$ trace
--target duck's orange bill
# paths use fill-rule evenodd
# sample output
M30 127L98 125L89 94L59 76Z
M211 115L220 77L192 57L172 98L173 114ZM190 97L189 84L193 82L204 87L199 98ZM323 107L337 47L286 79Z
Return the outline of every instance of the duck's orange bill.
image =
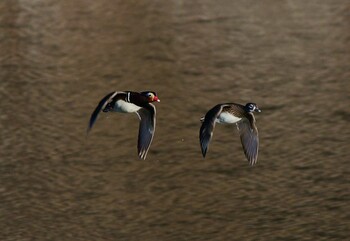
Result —
M160 99L156 96L154 96L153 101L161 102L160 101Z

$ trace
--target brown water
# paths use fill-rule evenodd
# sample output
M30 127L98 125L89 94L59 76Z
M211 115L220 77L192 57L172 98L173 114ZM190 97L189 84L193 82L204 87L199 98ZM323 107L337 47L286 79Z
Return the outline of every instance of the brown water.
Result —
M212 1L139 1L1 0L0 5L0 127L0 240L272 240L347 240L350 234L349 186L350 168L349 124L350 56L350 5L348 0L322 1L313 0L265 1L228 0ZM202 159L198 140L199 118L215 104L225 102L242 102L255 101L264 112L256 115L260 136L259 164L251 168L246 161L234 126L217 126L207 157ZM150 90L157 91L161 102L156 104L158 113L156 134L147 158L144 162L137 158L136 143L138 124L136 115L111 114L101 116L88 139L85 135L88 119L95 106L104 95L114 90Z

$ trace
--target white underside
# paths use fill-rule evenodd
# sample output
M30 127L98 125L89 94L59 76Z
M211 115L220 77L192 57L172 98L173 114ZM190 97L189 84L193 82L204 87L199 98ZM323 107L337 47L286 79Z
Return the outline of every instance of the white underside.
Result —
M113 111L117 112L128 113L132 113L137 111L142 108L132 103L128 103L128 102L121 100L117 100L119 101L116 101Z
M241 120L243 118L240 118L236 117L231 114L224 112L222 112L218 117L216 120L216 122L221 123L232 124L237 122Z

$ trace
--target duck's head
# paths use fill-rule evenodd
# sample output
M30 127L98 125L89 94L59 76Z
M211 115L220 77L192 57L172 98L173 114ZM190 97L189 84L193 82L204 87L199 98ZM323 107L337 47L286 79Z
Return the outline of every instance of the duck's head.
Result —
M246 111L249 112L255 112L253 111L257 112L261 112L261 111L255 103L247 103L245 106Z
M148 102L160 102L160 100L157 95L156 92L150 91L144 91L146 92L141 92L141 94L147 98Z

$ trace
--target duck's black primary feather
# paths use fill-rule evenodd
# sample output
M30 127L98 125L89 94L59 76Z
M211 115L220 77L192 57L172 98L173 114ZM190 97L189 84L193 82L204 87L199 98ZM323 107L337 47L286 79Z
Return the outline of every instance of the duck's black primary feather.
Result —
M146 157L152 141L153 139L156 122L156 110L153 104L147 104L149 105L146 109L145 107L140 109L137 113L140 119L139 129L138 140L138 145L137 145L139 157L144 160Z
M251 113L249 119L244 119L236 124L239 132L242 145L245 155L248 160L250 165L254 165L257 161L259 144L258 131L255 125L255 119L254 117Z
M98 116L101 111L102 110L103 110L110 100L111 99L118 93L116 92L111 92L102 99L97 106L91 115L89 123L87 130L87 134L89 133L97 119Z
M216 121L216 119L220 114L222 110L228 104L218 104L208 111L205 116L202 124L200 130L199 136L202 154L204 158L205 157L208 149L209 148L209 144L212 138L215 125Z

